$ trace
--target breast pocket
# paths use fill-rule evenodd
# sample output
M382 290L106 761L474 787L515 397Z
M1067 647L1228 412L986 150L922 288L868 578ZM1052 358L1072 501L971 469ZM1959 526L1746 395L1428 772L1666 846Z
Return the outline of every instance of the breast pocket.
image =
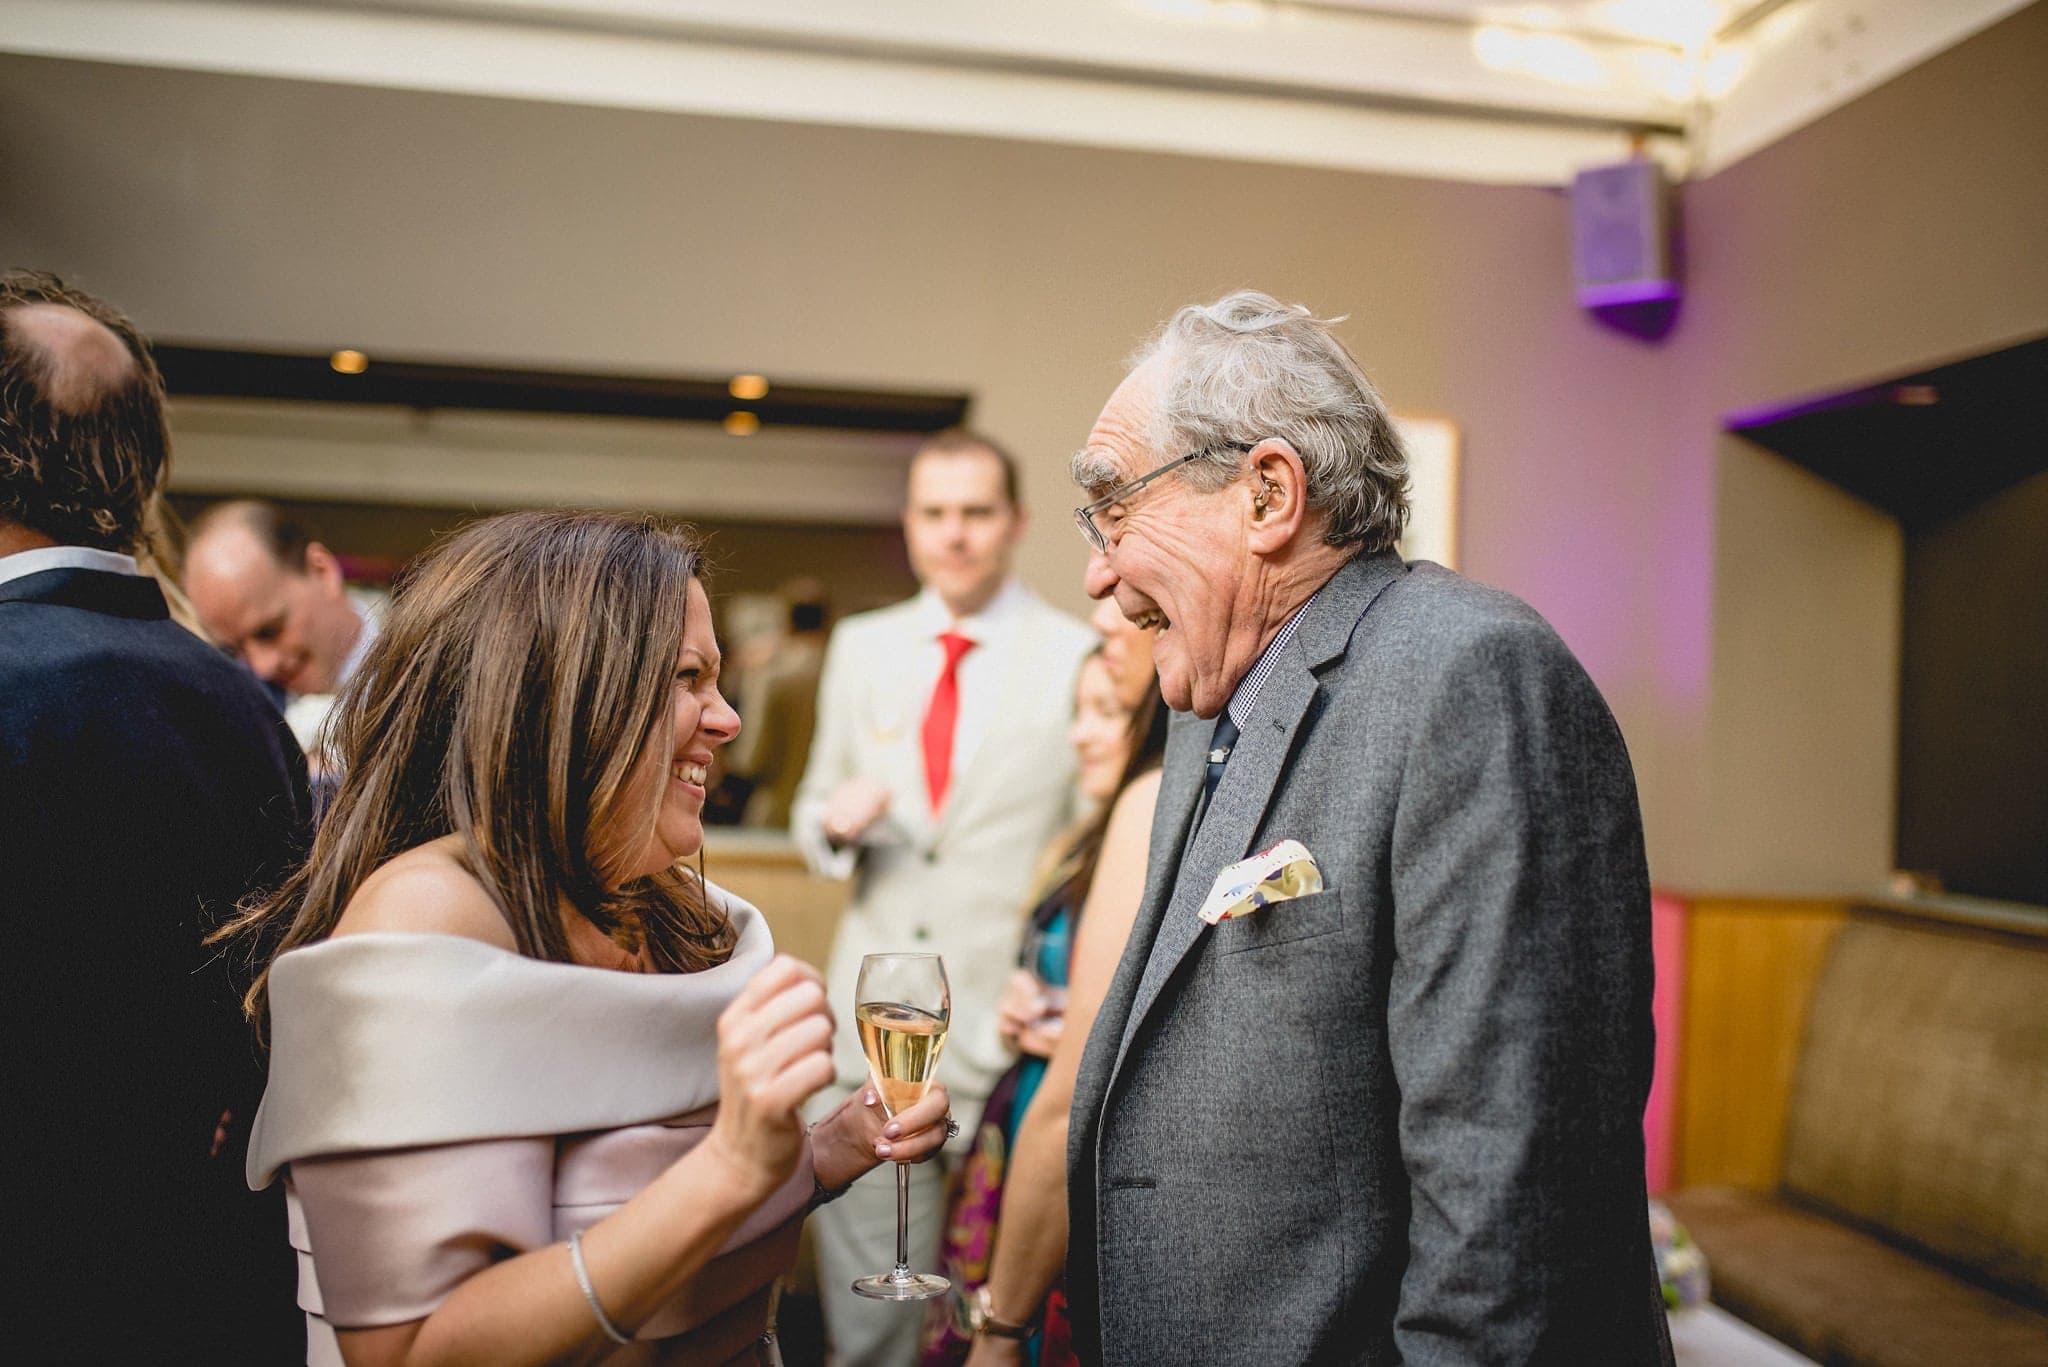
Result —
M1323 891L1268 906L1252 914L1221 923L1212 932L1212 952L1225 955L1252 952L1328 935L1344 927L1344 916L1340 890L1326 887Z
M892 745L905 736L910 726L911 702L900 690L869 690L862 699L858 710L864 735L871 744L883 747Z

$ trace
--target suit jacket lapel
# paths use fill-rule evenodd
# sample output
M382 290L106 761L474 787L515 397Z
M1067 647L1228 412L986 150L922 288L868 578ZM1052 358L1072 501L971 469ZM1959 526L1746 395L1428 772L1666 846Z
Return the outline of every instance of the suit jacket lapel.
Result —
M1030 667L1033 663L1053 660L1054 653L1043 639L1047 622L1028 603L1020 605L1006 645L977 647L1000 651L1004 674L993 714L995 718L1020 717L1039 712L1048 705L1044 697L1033 694L1049 688L1071 690L1071 676L1059 677L1057 672ZM952 771L947 800L933 821L933 839L943 836L947 829L967 819L992 796L1000 801L1005 791L1000 779L1016 763L1043 764L1044 757L999 740L1003 729L994 726L964 763ZM923 787L921 736L917 745L919 787Z
M1113 1071L1122 1056L1122 1045L1131 1008L1171 893L1179 853L1186 840L1201 788L1201 757L1212 725L1185 714L1176 714L1169 732L1149 849L1145 889L1123 955L1097 1015L1076 1087L1074 1113L1084 1128L1092 1127Z
M1150 855L1145 901L1111 995L1113 1002L1128 978L1130 993L1115 1057L1101 1088L1105 1098L1136 1034L1181 962L1211 929L1197 915L1220 868L1245 856L1269 807L1319 688L1314 670L1343 655L1365 610L1406 568L1396 553L1388 551L1350 561L1333 576L1283 652L1264 686L1198 829L1187 835L1205 771L1202 754L1214 723L1181 720L1173 736ZM1180 814L1169 832L1165 824L1169 812ZM1187 804L1169 808L1169 799Z
M911 657L925 639L914 614L907 614L886 633L877 633L859 667L842 686L850 695L846 703L856 726L855 771L866 774L900 796L891 805L884 819L914 847L923 848L931 842L932 821L926 799L920 732L926 697L910 697L901 685L901 661Z
M1218 870L1245 856L1274 795L1295 738L1313 702L1319 685L1291 641L1260 693L1247 727L1237 742L1208 809L1185 846L1185 853L1165 873L1166 889L1157 933L1133 1000L1117 1064L1182 960L1210 929L1197 915ZM1198 794L1204 767L1198 754L1190 766Z

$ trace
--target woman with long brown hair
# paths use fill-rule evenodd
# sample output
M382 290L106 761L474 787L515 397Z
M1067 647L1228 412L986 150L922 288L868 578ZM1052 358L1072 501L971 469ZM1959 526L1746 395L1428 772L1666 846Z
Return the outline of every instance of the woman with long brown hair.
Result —
M1067 1122L1080 1055L1132 927L1146 868L1146 852L1170 713L1159 697L1150 636L1111 611L1093 619L1105 640L1078 672L1072 740L1080 763L1078 788L1091 814L1055 846L1060 853L1029 916L1021 962L999 1007L1002 1035L1019 1051L1018 1061L991 1092L947 1222L945 1270L955 1284L955 1302L928 1319L923 1367L946 1367L963 1361L1027 1361L1045 1367L1073 1362L1060 1275L1066 1252L1065 1151Z
M917 1162L943 1142L947 1103L942 1087L891 1122L858 1096L806 1133L797 1108L831 1079L829 1015L817 973L774 952L760 913L683 866L701 851L705 771L740 723L718 690L719 653L692 542L644 517L536 512L490 518L448 537L399 584L383 634L336 707L334 739L345 773L306 866L241 924L278 947L248 1006L272 1040L271 1082L250 1143L252 1185L284 1172L314 1363L744 1362L770 1350L773 1285L792 1260L802 1214L884 1158Z

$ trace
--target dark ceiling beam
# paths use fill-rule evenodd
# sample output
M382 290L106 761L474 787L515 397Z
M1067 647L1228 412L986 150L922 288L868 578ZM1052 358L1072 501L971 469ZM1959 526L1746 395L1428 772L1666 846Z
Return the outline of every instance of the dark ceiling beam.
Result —
M159 342L152 348L172 397L220 397L402 407L425 411L459 409L655 419L719 424L737 410L752 413L766 426L925 433L963 423L970 401L966 394L841 388L773 383L761 399L737 400L728 389L729 378L610 374L447 364L369 355L359 374L335 368L335 355L272 352Z

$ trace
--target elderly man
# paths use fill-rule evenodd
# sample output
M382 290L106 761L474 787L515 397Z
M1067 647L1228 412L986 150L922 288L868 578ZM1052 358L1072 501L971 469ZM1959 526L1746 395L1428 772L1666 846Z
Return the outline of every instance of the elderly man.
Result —
M1658 1363L1670 1354L1646 1226L1641 1118L1651 1070L1649 899L1635 788L1621 736L1593 684L1549 626L1523 602L1394 551L1406 514L1406 460L1374 388L1325 323L1258 293L1176 314L1108 402L1073 472L1087 492L1088 589L1155 633L1161 688L1176 717L1152 839L1150 876L1130 943L1087 1045L1070 1132L1070 1293L1081 1356L1110 1363ZM1200 915L1226 865L1296 840L1319 867L1322 889L1214 923Z
M842 1090L864 1085L868 1071L851 1012L862 956L877 951L926 950L942 954L951 982L953 1011L943 1068L958 1114L973 1115L1011 1059L997 1032L996 1006L1014 961L1031 877L1045 847L1070 814L1076 765L1066 739L1075 673L1096 638L1083 624L1047 606L1012 577L1012 557L1025 523L1012 460L984 438L956 430L933 437L911 461L903 521L906 546L923 591L906 603L846 618L831 635L823 668L815 736L795 807L791 831L817 872L857 880L832 948L827 980L842 1024L835 1051ZM894 1175L882 1168L812 1219L826 1324L839 1367L914 1363L922 1316L903 1306L863 1300L849 1289L853 1278L888 1269L895 1259ZM911 1166L912 1263L929 1268L944 1213L940 1165ZM838 1103L842 1091L820 1095L821 1109Z
M7 1346L17 1361L182 1361L270 1363L303 1360L303 1322L292 1303L293 1269L280 1196L250 1194L242 1184L243 1150L263 1075L224 962L201 938L244 897L283 876L300 849L307 804L304 762L282 722L249 676L170 618L158 582L138 572L134 554L169 461L161 379L139 334L117 311L42 274L0 274L0 901L6 916L8 1177L17 1194Z
M219 645L287 695L286 716L306 753L317 756L332 695L355 673L376 635L375 615L349 596L337 558L286 511L261 501L239 500L212 506L192 522L185 559L184 586L203 624Z

